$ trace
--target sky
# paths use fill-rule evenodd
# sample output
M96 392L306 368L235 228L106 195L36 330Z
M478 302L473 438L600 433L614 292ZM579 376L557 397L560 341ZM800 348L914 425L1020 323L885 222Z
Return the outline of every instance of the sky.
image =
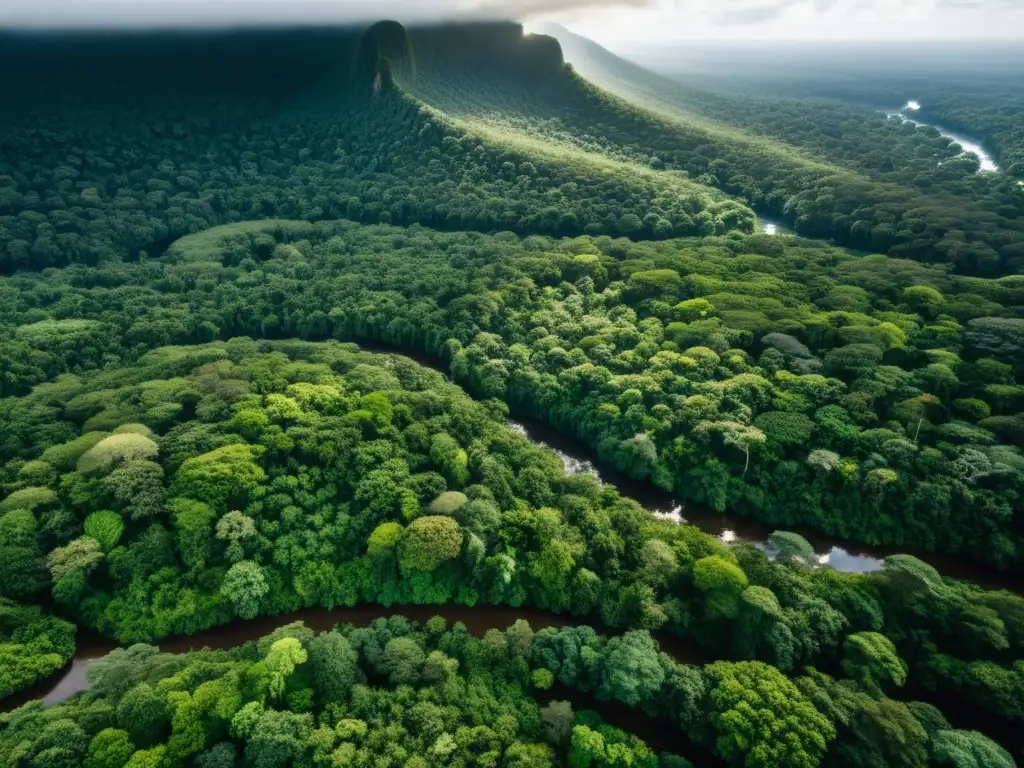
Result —
M801 39L904 40L1024 38L1024 0L652 0L639 8L598 8L584 14L579 8L559 13L561 23L579 33L615 47L616 43L645 41L668 42L677 39Z
M0 27L28 27L39 28L209 26L287 23L363 22L391 16L405 22L487 17L519 19L528 24L555 21L613 48L638 42L667 43L677 40L710 39L985 39L1024 38L1024 0L0 0Z

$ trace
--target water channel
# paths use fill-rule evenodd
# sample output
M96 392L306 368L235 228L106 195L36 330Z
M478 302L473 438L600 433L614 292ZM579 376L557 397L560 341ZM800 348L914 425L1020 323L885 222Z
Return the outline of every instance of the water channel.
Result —
M522 417L508 420L510 428L537 445L555 453L562 462L566 474L588 473L594 475L600 484L613 484L622 495L633 499L658 516L678 523L691 525L717 537L725 543L748 542L764 551L768 549L768 537L779 528L762 524L750 518L737 517L719 513L703 505L684 501L646 481L632 479L622 472L600 461L589 446L542 423ZM858 545L805 530L796 530L815 548L817 565L830 567L843 572L866 573L882 569L884 557L898 552ZM373 353L402 355L449 378L447 366L441 359L416 351L400 350L378 342L359 342L360 349ZM973 568L958 568L955 562L941 565L947 575L974 579L992 574L977 574ZM927 554L921 557L938 566Z
M908 115L918 113L921 109L921 105L918 101L910 100L900 111L888 113L889 117L911 123L919 127L933 127L942 135L960 146L966 154L975 154L980 160L979 172L989 173L996 172L1000 170L993 157L984 149L981 142L939 126L919 121L914 119Z
M907 122L919 127L931 127L936 129L940 134L960 146L965 154L974 154L980 159L979 173L994 173L1000 170L992 155L987 152L980 141L952 131L940 126L920 121L909 116L922 110L919 101L911 100L899 110L886 112L889 118ZM793 230L780 220L758 215L757 229L759 233L771 236L790 234L794 234ZM1019 185L1024 186L1024 181L1018 181Z
M374 604L333 610L309 609L286 615L243 620L188 636L166 638L155 643L163 653L182 653L203 649L231 649L265 636L284 625L300 621L315 632L326 631L341 623L366 626L378 618L401 616L422 624L434 616L443 616L450 626L462 622L472 634L481 637L490 629L504 630L519 619L526 619L534 631L587 624L603 635L618 634L617 630L532 608L503 606L416 605L386 607ZM701 764L717 765L724 763L691 743L683 732L616 701L600 701L593 695L560 685L549 691L538 691L535 698L542 707L554 700L569 700L574 709L594 709L608 723L640 737L653 749L681 754ZM0 712L8 712L30 701L41 700L45 707L56 705L89 688L86 676L87 665L119 647L118 642L79 627L75 658L60 673L4 700L0 705ZM706 654L691 643L676 636L655 632L655 636L662 650L681 664L699 664L709 660Z
M770 236L796 234L787 224L780 220L758 215L757 218L757 233Z
M635 480L609 466L600 466L589 448L547 426L531 421L512 421L508 425L532 442L553 451L562 461L566 474L587 473L594 475L600 482L613 484L622 495L634 499L659 517L681 524L692 525L726 543L749 542L763 551L769 550L768 538L777 528L761 524L749 518L737 518L719 513L705 506L681 500L648 482ZM818 565L831 567L839 571L865 573L882 569L885 553L867 549L846 549L850 544L806 531L798 531L814 546Z
M163 652L181 653L200 648L228 649L263 636L286 623L300 621L318 632L346 622L364 626L377 618L398 615L422 622L437 614L451 622L462 621L472 633L481 636L489 629L504 629L520 618L526 619L535 630L589 623L535 609L500 606L469 607L452 605L394 606L369 605L331 610L309 609L294 614L241 621L190 636L168 638L157 642ZM585 473L594 475L600 483L614 484L622 495L633 499L658 516L682 524L693 525L727 543L748 542L766 551L769 536L776 529L751 519L721 514L701 505L685 502L648 482L635 480L600 462L588 446L545 425L525 419L509 420L510 428L561 458L566 474ZM6 711L39 698L48 707L88 688L85 672L89 662L102 657L119 646L117 642L80 627L74 660L62 672L1 702L0 711ZM883 558L894 551L852 544L808 531L797 530L815 547L818 565L848 572L865 573L883 568ZM1008 586L1010 579L991 570L940 555L921 553L917 556L938 568L943 574L992 586ZM703 663L710 658L689 641L663 633L654 633L663 650L681 663ZM443 362L427 355L364 343L361 350L383 354L401 354L448 377ZM603 634L614 634L614 630L594 627ZM650 729L630 722L630 730L636 726L646 732Z
M746 541L764 551L769 551L769 536L780 528L750 518L718 512L702 504L686 501L646 481L633 479L598 458L595 451L586 444L547 425L514 413L508 426L535 444L553 451L561 460L566 474L585 472L594 475L600 482L614 485L622 495L633 499L658 516L678 523L691 525L717 537L727 544ZM786 527L802 536L815 548L816 561L810 565L829 567L842 572L869 573L884 568L884 558L896 554L911 554L937 568L943 576L970 581L988 589L1021 590L1019 579L990 567L951 555L861 544L800 528ZM441 359L415 350L401 350L375 341L358 343L361 350L370 352L405 356L448 377L448 367Z

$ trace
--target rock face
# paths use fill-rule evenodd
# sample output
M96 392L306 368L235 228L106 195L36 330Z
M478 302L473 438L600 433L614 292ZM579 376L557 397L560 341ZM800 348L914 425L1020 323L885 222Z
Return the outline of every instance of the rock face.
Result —
M363 33L355 55L354 75L358 86L370 88L376 96L415 76L419 68L425 76L428 72L439 73L451 68L496 68L511 76L539 80L558 75L564 68L564 53L558 40L548 35L525 34L521 25L513 22L482 22L466 24L446 24L408 29L396 21L381 21L374 24Z
M382 21L376 23L367 29L360 42L355 69L357 82L371 84L375 93L390 89L394 84L395 78L412 77L415 73L415 62L411 43L407 32L403 25L395 21Z
M412 29L410 34L419 60L426 65L437 68L468 66L499 68L508 73L535 78L554 75L563 69L564 59L560 43L555 38L545 35L525 35L522 25L512 22L475 22L477 23L449 24Z
M543 77L559 72L564 65L564 57L560 42L552 36L538 34L530 34L521 39L519 62L524 68L527 75Z

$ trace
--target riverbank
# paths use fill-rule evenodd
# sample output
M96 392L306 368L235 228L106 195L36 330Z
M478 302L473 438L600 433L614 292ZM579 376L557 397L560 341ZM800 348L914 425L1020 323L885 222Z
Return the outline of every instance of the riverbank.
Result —
M922 121L908 116L907 112L920 116L919 113L922 108L920 102L910 101L899 111L887 113L890 118L898 118L919 127L930 127L936 129L940 134L960 146L965 154L975 154L980 162L979 173L998 173L1000 169L994 158L984 147L981 141L950 130L939 125Z
M441 616L450 624L462 622L472 634L481 637L490 629L505 629L520 619L526 620L534 630L586 625L605 635L621 634L621 631L580 619L527 607L480 605L472 607L452 604L391 606L368 604L352 607L341 607L333 609L306 609L281 616L264 616L249 620L235 620L229 624L186 636L175 636L152 642L165 653L182 653L203 649L222 650L236 647L264 636L283 625L300 621L316 632L326 631L341 623L365 626L380 618L400 616L422 624L434 616ZM86 670L90 661L95 661L121 646L117 641L79 627L74 660L58 674L0 702L0 713L9 711L39 698L46 707L57 704L88 688ZM655 632L654 636L663 651L681 664L700 664L713 660L693 643L673 635Z
M526 441L517 439L504 427L507 410L499 409L492 401L490 409L484 410L480 405L474 405L470 398L457 387L442 383L442 374L432 374L405 359L394 356L375 357L368 354L352 354L359 348L355 345L324 344L323 355L318 356L308 347L317 346L300 342L284 342L279 347L291 350L292 356L306 360L327 360L340 371L360 371L364 378L357 380L355 372L351 376L356 382L357 391L366 391L358 382L364 381L373 387L380 378L379 374L394 369L411 392L433 393L443 402L452 407L452 412L469 413L479 411L482 419L488 424L484 434L496 450L518 457L519 462L536 468L539 476L549 478L550 487L556 494L569 492L564 481L558 479L557 469L552 475L552 463L557 455L548 451L542 456L538 450L530 450ZM266 622L281 623L296 619L307 621L314 628L326 628L337 622L351 619L370 620L389 610L376 606L365 606L354 613L349 611L315 611L262 620L266 626L261 627L258 622L228 625L210 635L201 632L181 639L186 644L181 650L197 647L229 647L243 644L254 637L262 636L274 627ZM349 597L333 597L338 592L324 593L313 599L307 594L298 600L298 593L289 593L288 582L278 577L270 599L261 608L267 612L282 612L303 604L318 604L329 605L360 599L410 603L455 600L455 593L450 590L433 596L418 596L399 581L392 582L402 586L401 597L391 596L396 594L375 589L359 593L345 592ZM171 627L176 627L178 632L195 632L216 623L229 621L229 614L222 612L195 613L196 620L186 623L149 623L147 631L137 631L137 623L125 631L117 615L107 619L97 619L75 609L73 614L96 626L102 626L109 632L119 631L126 637L133 637L145 642L150 642ZM669 587L661 601L666 604L666 615L671 615L671 624L677 632L689 636L694 629L693 623L686 618L705 615L698 606L684 607L674 601L676 595L684 599L688 592L688 581L681 580L676 584L664 584ZM67 672L67 678L58 682L43 696L52 702L86 687L86 659L79 657ZM472 609L458 608L454 610L473 611L462 616L478 627L477 634L506 625L527 612L512 608L512 615L500 616L486 606L480 606ZM648 616L634 613L624 617L614 611L615 602L610 605L590 599L585 604L589 607L576 612L588 615L607 615L615 625L658 625L657 615L650 616L655 622L647 621ZM717 633L710 635L698 631L703 647L710 649L712 658L720 657L723 652L731 658L751 658L752 652L730 642L728 631L722 636ZM578 493L595 498L600 497L603 507L622 513L631 530L642 530L645 525L650 526L650 517L645 518L639 509L623 509L621 503L617 503L613 493L589 493L581 489ZM559 606L554 610L566 612L570 602L557 599L548 599L527 582L523 591L490 598L497 602L518 603L528 598L532 604ZM570 621L563 614L552 620L550 616L537 613L536 623L546 625L564 625ZM348 562L359 549L352 549L349 554L339 554L325 561L328 565ZM827 576L823 573L815 574L802 568L800 573L792 572L793 577L813 581ZM807 655L807 663L830 663L829 653L815 653ZM426 613L411 617L421 619L442 611L431 606L421 606L417 609ZM565 534L582 543L594 534L588 531L577 534L567 530ZM707 660L703 653L694 658L688 650L680 658L698 663ZM308 530L311 537L321 536L322 527L315 521ZM655 526L668 539L676 538L667 525ZM621 592L600 595L600 599L621 600ZM563 421L559 424L565 432L575 431L576 425ZM173 649L179 638L171 638L160 644L169 649ZM806 624L796 626L794 631L812 633L812 627ZM278 345L268 341L268 347L263 354L275 351ZM402 609L391 609L390 613L412 614ZM520 431L529 432L529 425L518 424ZM292 594L291 599L276 599L279 595ZM834 646L836 641L825 638L828 647ZM837 627L844 623L838 618L832 623ZM669 509L681 518L683 513L676 509ZM850 627L860 626L848 617ZM367 370L368 364L377 366L377 370ZM748 560L743 563L756 568L756 564ZM596 611L599 605L612 611ZM543 445L535 435L534 445ZM83 642L83 656L89 643ZM475 624L481 619L486 621L482 626ZM764 658L756 650L753 657ZM643 574L638 574L638 581L643 582ZM409 394L412 399L424 396ZM384 384L395 388L399 384ZM587 468L579 465L576 471ZM774 572L783 573L777 567ZM865 586L873 580L865 580ZM83 641L89 639L83 634ZM713 546L706 549L715 551ZM744 631L741 626L737 631Z
M749 518L718 512L704 505L684 500L646 481L633 479L600 459L595 451L579 439L518 413L513 413L509 426L538 446L550 449L558 455L567 474L584 472L592 474L602 483L613 484L623 496L631 498L658 516L695 527L727 543L746 542L766 551L769 536L780 528ZM910 554L938 569L943 576L971 582L987 589L1004 589L1014 592L1021 592L1020 581L1012 575L953 556L930 552L872 546L822 534L808 529L786 527L802 536L814 547L817 567L826 566L842 572L865 574L882 570L885 557L898 554ZM448 377L448 366L442 359L417 350L403 350L376 340L355 343L364 351L405 356Z

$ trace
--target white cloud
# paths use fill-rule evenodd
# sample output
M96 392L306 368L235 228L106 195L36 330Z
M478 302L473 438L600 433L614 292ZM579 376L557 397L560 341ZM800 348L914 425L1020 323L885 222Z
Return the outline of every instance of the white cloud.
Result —
M703 38L872 38L908 39L921 38L991 38L1024 37L1024 0L661 0L646 10L599 9L587 12L565 13L558 19L580 33L607 43L623 40L635 42Z
M372 2L353 2L349 0L293 0L289 3L278 0L0 0L0 26L63 27L119 27L282 23L287 22L352 22L381 18L381 4ZM445 0L388 0L389 15L417 20L452 14L456 11L456 3Z
M104 27L231 25L297 22L302 23L338 23L371 21L392 17L407 22L485 18L515 18L616 5L626 7L650 7L652 0L0 0L0 27Z
M1024 36L1024 0L0 0L0 26L65 27L234 25L276 23L331 23L364 22L386 17L408 22L488 17L555 20L606 43L618 40L666 40L707 37L991 37Z

